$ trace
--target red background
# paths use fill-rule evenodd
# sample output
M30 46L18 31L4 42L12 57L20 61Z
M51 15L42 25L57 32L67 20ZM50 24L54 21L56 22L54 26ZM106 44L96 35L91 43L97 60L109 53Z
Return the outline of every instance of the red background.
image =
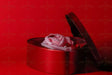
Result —
M70 32L69 26L65 18L65 14L66 14L72 11L77 15L89 33L93 40L96 44L100 51L105 53L105 55L110 55L112 54L111 45L112 37L111 22L112 24L112 1L110 0L0 0L0 74L3 75L54 75L52 74L48 74L40 72L30 68L26 65L27 40L31 38L42 36L44 36L50 33L59 33L65 35L72 35ZM110 72L96 72L92 73L87 73L87 75L101 74L104 75L111 75L112 73ZM111 53L107 52L108 50L111 51ZM108 56L108 58L112 58L109 56Z

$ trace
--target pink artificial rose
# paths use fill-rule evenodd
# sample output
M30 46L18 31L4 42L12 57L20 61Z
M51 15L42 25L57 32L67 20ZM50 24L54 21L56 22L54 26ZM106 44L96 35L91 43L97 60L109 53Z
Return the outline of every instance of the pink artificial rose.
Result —
M71 37L67 37L60 34L50 34L44 38L46 39L40 44L43 46L51 49L62 50L66 51L70 51L74 48L73 47L74 42L69 38Z

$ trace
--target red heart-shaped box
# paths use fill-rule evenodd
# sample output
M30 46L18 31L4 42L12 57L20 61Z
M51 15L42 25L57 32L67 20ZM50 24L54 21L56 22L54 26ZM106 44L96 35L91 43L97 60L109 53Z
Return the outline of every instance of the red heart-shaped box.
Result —
M28 42L28 47L27 51L28 49L27 58L27 64L31 67L35 69L43 72L56 74L63 75L69 75L73 73L78 73L96 71L98 67L99 68L103 68L107 70L109 70L108 65L109 64L105 65L104 66L105 62L103 58L102 60L102 57L100 55L98 50L93 42L93 41L90 37L88 33L77 17L76 17L74 13L68 13L70 14L66 15L67 20L70 25L72 33L75 36L71 38L73 39L71 40L75 40L72 38L77 37L78 37L82 39L86 40L87 45L83 46L84 47L77 48L74 50L70 52L58 50L53 50L46 48L42 46L41 47L41 43L44 39L44 37L39 37L30 39L26 42Z
M36 37L38 38L33 38L28 40L27 43L28 41L28 47L27 51L28 49L27 58L27 64L31 67L37 70L44 72L51 73L55 74L66 75L78 72L80 73L85 71L85 58L86 54L85 56L86 53L84 53L88 50L85 46L81 48L82 47L78 48L77 48L71 51L54 50L49 49L42 46L41 45L41 44L44 39L44 37ZM75 35L77 35L76 37L78 37L79 39L83 39L79 36L78 35L79 35L79 31L78 33L76 29L75 28L76 32L75 30ZM70 15L66 16L66 17L68 21L69 22L70 22L69 20L70 16L69 18ZM72 36L71 39L75 42L76 42L76 38L75 40ZM88 69L90 69L89 67Z

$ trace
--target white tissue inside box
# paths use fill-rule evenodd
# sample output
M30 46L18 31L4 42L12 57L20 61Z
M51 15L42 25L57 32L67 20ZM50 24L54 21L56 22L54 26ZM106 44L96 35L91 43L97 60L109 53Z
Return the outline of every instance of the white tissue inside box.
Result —
M54 50L58 50L71 51L74 49L76 49L76 45L82 46L86 44L84 39L82 39L78 37L74 37L73 40L69 37L68 36L64 36L60 34L48 34L50 35L46 36L44 40L41 44L43 46L50 49Z

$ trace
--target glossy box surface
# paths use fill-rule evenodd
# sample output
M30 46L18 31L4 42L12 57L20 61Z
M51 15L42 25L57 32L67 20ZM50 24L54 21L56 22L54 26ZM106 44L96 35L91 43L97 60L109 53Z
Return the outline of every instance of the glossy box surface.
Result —
M43 40L45 38L41 38L37 37L39 38L34 38L29 40L28 43L28 53L27 62L28 60L27 64L31 67L37 69L37 70L49 73L53 73L57 74L66 75L70 68L70 71L73 71L70 73L74 73L75 69L74 65L75 65L74 61L76 61L76 54L75 50L71 52L68 52L60 50L52 50L41 46L40 44Z

